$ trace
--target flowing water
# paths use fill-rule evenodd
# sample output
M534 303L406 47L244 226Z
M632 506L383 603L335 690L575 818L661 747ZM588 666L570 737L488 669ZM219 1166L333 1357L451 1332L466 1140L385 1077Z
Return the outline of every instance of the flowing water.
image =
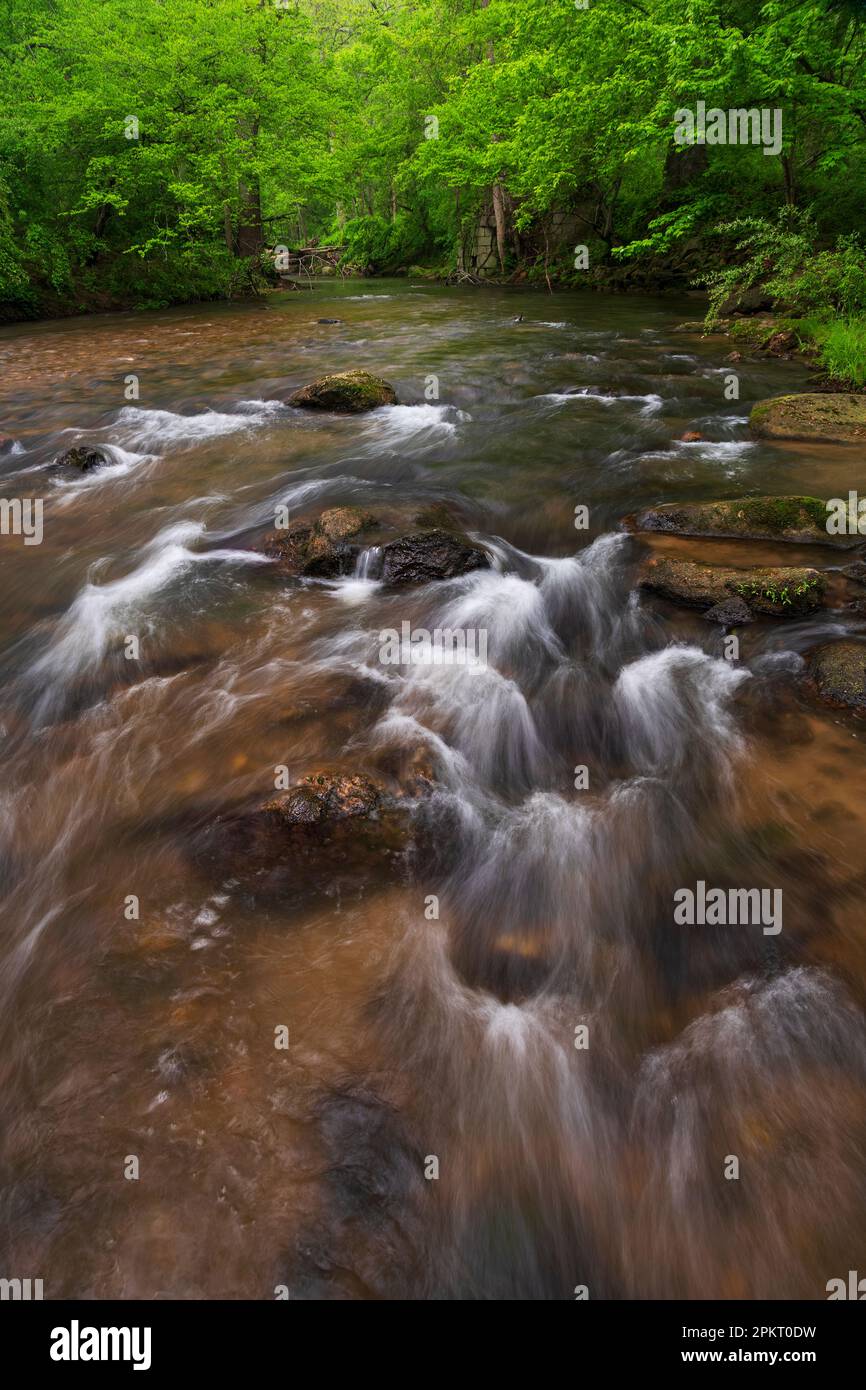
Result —
M862 1266L866 1244L866 938L863 920L863 724L811 704L800 681L804 653L819 640L866 626L853 608L742 629L740 662L723 660L723 635L700 616L640 595L634 584L647 545L618 526L641 503L768 492L844 496L857 481L851 450L752 443L745 422L752 401L805 383L794 363L725 363L726 343L675 331L695 302L449 289L369 280L272 297L263 305L198 308L11 327L0 333L4 497L44 498L43 543L2 536L0 610L0 1005L0 1275L44 1279L46 1297L272 1298L278 1285L297 1298L474 1298L675 1297L824 1298L826 1281ZM415 800L416 852L373 877L291 875L276 895L204 869L189 849L191 828L273 795L277 767L298 778L322 768L387 775L417 763L433 788ZM385 590L375 549L339 582L290 582L254 549L282 504L298 519L347 503L390 508L447 504L492 557L492 569L415 590ZM784 929L674 925L672 894L696 884L783 889ZM359 417L314 416L282 404L289 390L327 371L363 366L393 381L402 404ZM378 633L402 624L484 630L488 665L381 665ZM713 562L839 563L812 548L666 540L655 545ZM79 443L107 446L112 466L71 480L45 468L60 449ZM741 399L725 401L725 375L739 371ZM589 530L575 529L576 506L589 507Z

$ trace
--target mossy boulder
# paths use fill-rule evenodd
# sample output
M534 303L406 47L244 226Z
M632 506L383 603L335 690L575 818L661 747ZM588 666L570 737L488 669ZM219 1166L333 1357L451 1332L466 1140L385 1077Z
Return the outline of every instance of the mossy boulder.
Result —
M740 599L752 613L775 617L794 617L812 612L822 604L825 587L824 577L814 569L799 567L740 568L706 566L695 562L661 556L649 558L639 578L640 587L677 603L700 608L712 609L733 599ZM721 620L727 624L730 612Z
M361 546L360 539L364 532L372 531L377 525L376 516L355 507L347 506L327 510L315 522L300 522L283 530L270 533L263 542L264 552L276 561L284 573L319 578L332 578L352 573Z
M809 663L809 676L821 698L831 704L861 709L866 708L866 642L854 640L844 640L825 644L812 651Z
M460 531L433 524L410 534L400 535L399 530L410 522L450 520L446 507L432 507L413 516L384 512L381 516L350 506L329 509L313 521L302 521L265 537L261 547L284 574L326 580L353 573L362 550L378 547L374 576L390 586L421 584L448 579L490 566L489 554Z
M763 348L777 330L777 322L775 318L763 314L758 317L747 317L731 319L727 319L724 324L724 328L727 335L741 345L756 349Z
M708 502L662 504L625 519L631 529L669 534L727 538L762 539L799 543L809 543L849 547L858 543L860 537L830 535L826 529L828 514L825 502L810 496L761 496Z
M854 444L866 440L866 395L839 393L806 393L776 397L757 403L752 409L749 422L752 433L759 438Z
M380 406L397 404L397 397L394 388L387 382L363 370L356 370L327 375L293 393L289 398L289 404L297 407L344 413L359 413L372 410Z
M773 307L773 298L764 287L756 284L742 289L733 290L720 305L717 312L720 317L725 317L738 314L749 315L769 310Z

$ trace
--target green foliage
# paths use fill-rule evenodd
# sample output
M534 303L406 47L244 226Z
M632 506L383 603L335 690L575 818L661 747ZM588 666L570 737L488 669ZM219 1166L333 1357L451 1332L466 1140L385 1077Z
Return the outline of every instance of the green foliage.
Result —
M366 273L388 274L405 267L426 250L423 234L415 221L405 213L400 213L392 223L377 215L370 215L349 221L342 230L342 244L344 248L341 264L348 268Z
M705 276L703 281L710 289L709 324L716 322L725 300L760 284L772 299L775 308L789 315L807 315L817 310L832 309L842 314L853 315L866 310L866 252L856 232L839 236L833 248L815 251L818 231L811 213L785 208L774 222L756 218L744 219L721 225L716 231L734 242L735 264Z
M505 265L586 284L574 267L574 243L589 245L594 279L637 259L688 261L689 273L709 272L715 308L733 288L766 282L786 312L803 316L831 308L853 322L866 305L866 264L858 239L866 177L866 24L855 0L591 0L586 10L562 0L137 0L0 0L0 309L21 314L91 304L160 304L187 298L256 292L264 283L258 258L262 245L341 244L344 264L375 274L413 264L454 270L461 251L469 258L479 215L492 221L495 190ZM683 148L674 145L675 113L702 100L709 106L783 109L783 151L770 159L758 146Z
M828 377L838 382L849 383L859 388L866 386L866 316L849 319L821 316L795 321L792 325L803 347L814 352L818 362L824 369Z
M783 607L794 606L795 600L803 597L819 587L820 581L816 579L801 580L796 586L768 584L764 585L755 580L739 583L735 586L737 591L743 598L762 599Z

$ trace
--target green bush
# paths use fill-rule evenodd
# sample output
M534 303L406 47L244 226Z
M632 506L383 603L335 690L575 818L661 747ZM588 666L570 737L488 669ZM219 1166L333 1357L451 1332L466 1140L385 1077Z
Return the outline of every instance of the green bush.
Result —
M341 235L345 250L340 262L343 266L370 274L385 274L405 267L419 260L426 250L426 238L416 222L405 213L400 213L392 223L375 214L347 221Z
M741 219L719 226L716 233L732 238L737 263L701 278L710 291L709 326L717 321L725 299L760 284L771 298L776 309L789 315L802 316L832 312L850 317L866 311L866 250L856 233L839 236L833 248L816 251L817 231L810 213L785 208L775 222L761 218Z

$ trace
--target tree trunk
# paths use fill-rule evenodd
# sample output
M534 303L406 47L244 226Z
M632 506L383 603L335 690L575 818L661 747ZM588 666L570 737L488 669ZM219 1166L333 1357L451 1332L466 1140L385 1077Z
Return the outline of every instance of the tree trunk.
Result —
M264 247L260 188L258 174L253 174L239 181L240 208L236 238L236 253L239 257L246 258L260 254ZM254 120L249 127L248 135L251 151L255 151L258 134L258 121Z
M493 206L496 230L497 249L500 269L504 275L505 269L506 245L507 240L506 227L506 220L503 188L500 181L493 184Z
M792 158L787 154L782 154L781 159L784 181L786 200L788 206L796 206L797 201L796 180Z
M507 243L507 225L504 192L501 180L497 177L492 189L493 205L496 233L497 251L501 273L504 274ZM493 42L488 43L487 52L488 61L491 65L495 64L495 55ZM489 8L490 0L481 0L481 9ZM495 144L502 138L498 135L493 135L493 140Z

